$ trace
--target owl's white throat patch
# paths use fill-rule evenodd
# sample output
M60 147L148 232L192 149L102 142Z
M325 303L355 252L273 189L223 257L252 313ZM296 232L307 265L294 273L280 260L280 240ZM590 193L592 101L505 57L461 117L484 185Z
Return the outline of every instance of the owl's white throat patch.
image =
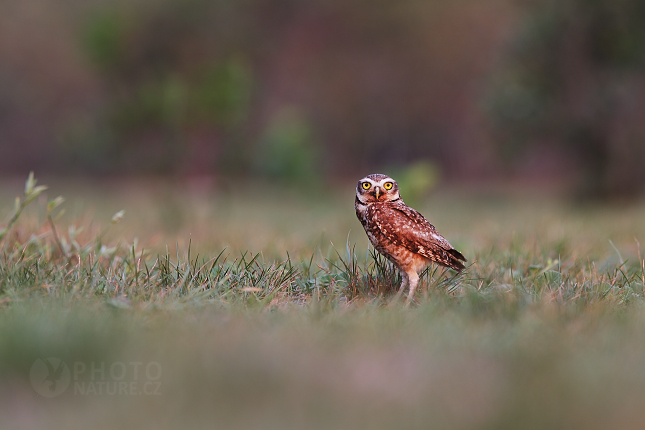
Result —
M362 205L366 205L369 201L369 198L367 194L363 194L359 192L357 192L356 198Z

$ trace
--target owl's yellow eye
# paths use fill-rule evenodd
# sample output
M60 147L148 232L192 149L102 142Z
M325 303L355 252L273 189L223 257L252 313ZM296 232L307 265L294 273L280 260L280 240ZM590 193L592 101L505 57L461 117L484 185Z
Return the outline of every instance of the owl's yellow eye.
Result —
M384 184L384 188L387 190L389 190L393 188L393 183L391 182L387 182Z
M371 186L372 185L368 182L364 182L363 184L362 182L362 187L364 190L368 190Z

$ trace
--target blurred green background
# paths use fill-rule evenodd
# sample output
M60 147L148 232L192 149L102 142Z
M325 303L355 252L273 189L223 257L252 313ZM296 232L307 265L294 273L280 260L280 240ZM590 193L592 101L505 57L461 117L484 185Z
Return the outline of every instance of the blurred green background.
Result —
M645 162L645 5L637 0L451 0L379 2L359 0L237 0L88 0L35 0L27 2L0 2L0 175L24 177L30 169L45 175L213 177L267 177L290 183L314 183L322 178L356 178L377 170L403 171L412 162L431 167L423 176L464 183L516 179L561 186L582 198L633 197L641 191L645 178L641 165Z

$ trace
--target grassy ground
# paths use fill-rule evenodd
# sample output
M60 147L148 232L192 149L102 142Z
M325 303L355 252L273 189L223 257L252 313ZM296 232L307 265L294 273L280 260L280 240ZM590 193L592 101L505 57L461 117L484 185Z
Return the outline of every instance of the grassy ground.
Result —
M434 270L426 274L416 305L406 308L390 294L398 275L387 264L368 255L367 240L353 212L353 184L321 186L314 195L262 185L200 182L180 184L70 184L54 182L22 210L0 244L0 428L241 428L298 428L579 429L640 428L645 416L645 345L644 270L638 241L645 239L645 205L576 208L543 195L483 190L455 190L434 194L417 206L469 260L470 267L454 279ZM1 228L13 217L13 198L22 193L22 184L7 183L0 191ZM50 357L65 363L56 393L43 380ZM47 203L63 193L68 200L59 206Z

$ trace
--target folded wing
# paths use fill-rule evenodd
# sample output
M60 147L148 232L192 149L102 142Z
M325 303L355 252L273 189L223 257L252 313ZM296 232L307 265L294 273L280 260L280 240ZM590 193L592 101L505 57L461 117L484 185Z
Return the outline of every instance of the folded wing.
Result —
M372 212L368 217L385 237L398 246L402 246L411 251L421 255L437 263L459 271L465 268L463 262L467 261L463 255L452 247L448 241L436 231L435 227L417 211L399 202L379 204L372 204L367 210Z

